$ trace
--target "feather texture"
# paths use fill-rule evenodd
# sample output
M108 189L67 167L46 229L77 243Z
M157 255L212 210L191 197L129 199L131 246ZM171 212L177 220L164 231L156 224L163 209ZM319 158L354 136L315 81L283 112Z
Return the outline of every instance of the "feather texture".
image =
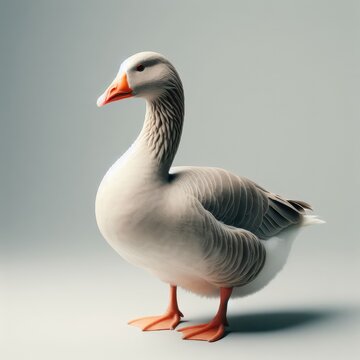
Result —
M171 169L171 180L174 186L179 186L184 192L197 198L204 208L208 211L219 221L227 225L242 229L248 230L261 239L267 239L277 234L291 225L301 223L304 211L310 207L305 203L291 200L289 201L279 196L267 191L249 179L235 175L229 172L219 168L197 167L175 167Z
M127 260L150 271L166 282L178 285L202 295L218 295L218 287L235 287L244 290L233 293L246 295L258 290L267 284L285 264L293 239L301 225L320 222L304 214L311 207L303 201L289 200L268 191L246 178L235 175L223 169L206 167L176 167L170 168L178 147L182 131L184 112L184 96L181 81L174 67L161 55L149 52L137 54L126 60L120 68L120 72L126 72L129 83L137 95L143 91L147 106L144 125L140 134L128 152L114 164L105 176L99 188L96 201L96 217L100 231L111 246ZM140 63L144 71L140 74L135 70ZM284 235L291 234L291 241Z

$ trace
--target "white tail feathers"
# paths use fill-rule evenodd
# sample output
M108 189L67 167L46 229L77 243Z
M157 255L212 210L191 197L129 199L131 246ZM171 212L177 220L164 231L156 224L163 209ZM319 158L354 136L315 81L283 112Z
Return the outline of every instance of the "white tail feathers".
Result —
M325 221L318 218L317 217L316 215L304 215L303 218L301 225L305 226L309 225L318 224L322 224L326 223Z

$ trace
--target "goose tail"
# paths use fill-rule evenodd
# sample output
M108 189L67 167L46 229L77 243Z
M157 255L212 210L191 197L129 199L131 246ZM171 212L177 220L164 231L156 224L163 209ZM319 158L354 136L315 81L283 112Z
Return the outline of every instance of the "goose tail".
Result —
M327 222L323 220L318 218L316 215L311 215L305 214L304 216L303 214L301 225L306 226L316 224L323 224Z
M289 203L294 207L302 214L302 218L301 225L304 226L316 224L322 224L327 223L323 220L318 218L318 216L308 214L309 211L312 211L312 206L307 203L303 201L295 200L288 200Z

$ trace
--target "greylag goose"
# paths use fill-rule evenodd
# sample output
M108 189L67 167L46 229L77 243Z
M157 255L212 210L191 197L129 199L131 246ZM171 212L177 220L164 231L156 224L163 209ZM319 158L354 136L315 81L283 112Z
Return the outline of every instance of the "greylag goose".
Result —
M97 101L99 107L114 101L132 97L143 97L146 101L146 113L143 128L134 143L110 168L101 182L96 197L96 220L101 233L110 245L127 261L149 271L170 286L170 304L163 315L138 318L128 323L144 330L155 330L174 329L180 322L182 315L179 309L176 295L177 285L201 296L220 296L220 304L216 315L209 323L180 328L184 339L215 341L223 337L227 320L227 304L230 297L239 297L254 293L264 287L284 266L294 239L299 229L305 225L323 222L315 217L307 214L311 207L303 201L288 200L266 190L249 179L235 175L221 168L201 167L171 167L181 136L184 113L184 95L181 80L173 65L163 56L154 52L141 52L130 57L123 62L115 79Z

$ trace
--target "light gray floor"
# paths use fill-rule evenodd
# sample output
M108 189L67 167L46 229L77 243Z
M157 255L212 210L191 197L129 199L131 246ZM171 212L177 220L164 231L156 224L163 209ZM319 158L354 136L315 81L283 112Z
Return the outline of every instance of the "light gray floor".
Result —
M160 314L167 305L167 286L148 274L127 264L110 249L96 255L80 254L52 256L28 259L24 257L10 262L2 262L2 273L6 276L5 288L0 291L6 306L1 308L5 319L4 328L5 347L0 351L0 358L9 360L30 359L88 359L183 359L187 356L217 359L227 356L245 359L305 359L309 358L326 359L355 359L359 354L359 299L358 284L355 273L356 252L328 247L325 252L314 251L311 242L316 241L313 237L319 229L307 229L294 246L293 251L285 269L266 289L248 298L231 301L229 308L230 333L223 339L216 343L185 341L181 339L181 334L175 331L143 332L126 324L127 320L139 316ZM197 323L212 318L218 301L198 297L180 290L179 295L180 306L188 323Z

